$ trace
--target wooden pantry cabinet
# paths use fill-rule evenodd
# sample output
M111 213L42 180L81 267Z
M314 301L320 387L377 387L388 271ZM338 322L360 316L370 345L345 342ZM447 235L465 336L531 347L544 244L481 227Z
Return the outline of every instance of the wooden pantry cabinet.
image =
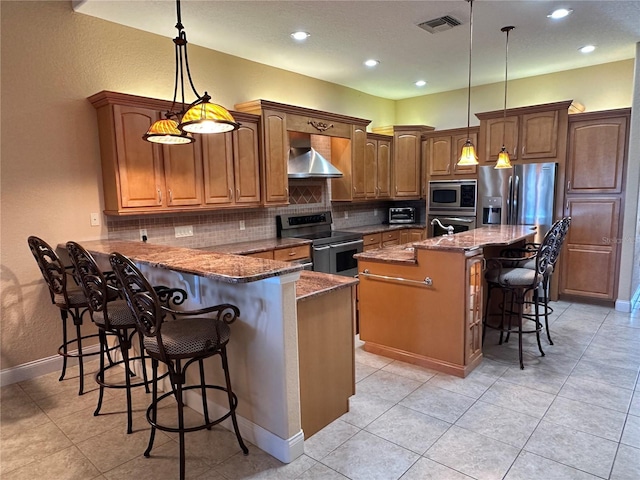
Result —
M423 148L423 176L427 175L425 181L433 179L442 180L460 178L477 178L477 168L475 165L471 166L458 166L457 164L463 147L468 137L477 148L479 127L471 127L467 133L467 128L454 129L430 132L423 136L422 144Z
M365 199L387 199L391 198L391 172L392 150L392 137L376 134L368 134L366 142L365 162L364 166L365 194Z
M503 139L512 161L533 163L543 161L548 162L552 161L564 162L566 151L566 145L568 114L572 101L559 102L511 109L506 110L506 119L503 110L475 114L480 121L478 153L480 164L487 164L496 162L503 143Z
M630 109L583 113L569 116L568 149L566 183L564 202L564 215L571 216L572 221L560 259L559 293L561 298L588 298L614 302L617 296L617 286L619 270L624 200L624 183L627 159Z
M114 215L157 213L179 211L196 211L227 206L244 206L258 203L261 194L256 184L259 177L258 134L259 117L240 114L234 116L243 124L238 131L207 136L196 136L196 142L186 145L161 145L144 141L142 137L152 123L161 117L163 111L171 109L171 102L143 97L103 91L88 98L97 110L102 165L105 214Z
M403 126L393 126L393 132L394 136L393 143L392 198L401 200L414 199L419 199L426 194L426 185L423 181L422 170L421 143L422 135L435 128L421 125L405 125Z

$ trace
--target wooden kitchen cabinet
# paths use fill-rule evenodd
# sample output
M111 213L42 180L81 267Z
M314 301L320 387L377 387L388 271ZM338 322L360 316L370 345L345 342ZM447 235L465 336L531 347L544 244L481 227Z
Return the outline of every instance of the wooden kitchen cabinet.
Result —
M474 364L478 362L482 356L483 300L483 291L482 287L483 277L483 259L482 255L477 255L466 259L466 286L467 296L465 343L465 357L464 361L465 365Z
M477 140L479 127L474 127L470 129L467 137L467 128L430 132L423 136L423 143L426 142L423 152L425 156L424 163L426 170L427 176L426 180L435 179L441 180L459 178L476 178L477 174L477 169L475 165L471 166L457 166L462 149L468 137L469 137L476 148L478 144Z
M368 134L366 144L365 167L364 171L365 175L365 197L368 199L387 199L391 198L391 182L392 138L388 136L373 134Z
M262 159L262 170L263 174L262 185L264 192L264 205L287 205L289 201L288 178L287 165L289 153L289 143L286 125L286 114L279 111L266 110L262 112L264 152Z
M205 203L228 206L247 206L260 204L259 145L259 122L258 117L241 114L235 114L236 120L241 123L238 130L220 135L199 135L198 140L201 144L204 167Z
M379 233L375 233L363 235L363 251L366 251L381 248L382 244L382 232L377 232Z
M624 198L624 180L626 170L630 108L597 112L582 113L569 116L569 138L566 183L564 199L564 215L571 216L572 220L559 263L559 298L586 298L602 300L612 303L616 300L620 260Z
M571 118L569 125L569 140L567 170L567 194L617 194L622 192L622 181L627 148L627 133L629 121L628 115L624 114L625 111L596 112L585 114L581 114Z
M408 229L404 229L400 231L400 244L404 244L414 242L418 242L426 238L426 228L410 228Z
M564 162L566 151L566 142L568 114L572 101L566 101L526 107L508 109L505 119L503 110L475 114L480 120L478 155L480 164L484 164L496 162L503 143L503 139L512 161L530 162L551 161Z
M423 194L422 175L421 142L422 134L434 128L420 125L408 125L406 126L394 126L393 151L393 157L392 194L394 199L420 199Z

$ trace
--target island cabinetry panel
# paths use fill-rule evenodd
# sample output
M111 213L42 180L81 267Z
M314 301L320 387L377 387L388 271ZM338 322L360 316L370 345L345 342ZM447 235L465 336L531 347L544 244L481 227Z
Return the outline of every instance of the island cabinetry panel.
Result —
M404 244L412 242L417 242L426 239L426 228L410 228L408 229L404 229L400 231L400 244Z
M481 250L475 250L476 254L460 251L428 250L416 250L417 264L399 264L375 261L359 260L359 317L360 337L365 343L364 350L464 377L481 361L481 326L477 324L481 310L482 287L481 278Z
M301 424L306 439L345 413L349 410L349 397L355 394L354 323L355 287L344 288L306 299L297 301L297 310Z
M427 180L432 179L442 180L458 178L476 178L477 174L477 166L459 166L457 165L463 146L469 137L476 147L478 144L477 140L479 128L475 127L469 129L468 136L466 128L439 131L432 132L423 136L423 146L424 162L427 176Z
M513 109L508 109L505 118L503 110L475 114L480 120L480 133L478 153L480 163L495 163L503 143L503 139L512 161L530 162L555 161L564 163L566 152L566 144L568 113L571 101L553 103Z
M392 137L382 135L368 134L366 144L365 169L365 197L368 199L386 199L391 198L391 183Z
M624 180L626 170L630 108L596 112L582 113L570 116L569 123L568 151L566 183L564 198L564 215L571 216L572 221L560 259L559 294L561 298L592 298L613 303L617 297L617 284L620 261L624 199Z
M260 191L259 158L259 123L256 117L246 119L240 114L236 114L236 118L241 124L238 130L222 135L207 135L199 136L197 140L202 143L202 154L204 162L204 173L205 203L210 204L230 206L260 205Z
M393 183L392 194L394 199L420 199L424 192L422 178L422 169L421 144L422 134L434 128L418 125L409 125L407 126L394 126L393 151L393 173L392 178Z

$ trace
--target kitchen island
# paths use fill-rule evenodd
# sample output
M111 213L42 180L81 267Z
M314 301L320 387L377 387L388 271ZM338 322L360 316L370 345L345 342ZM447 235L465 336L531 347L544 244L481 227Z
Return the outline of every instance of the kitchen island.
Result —
M101 240L81 242L103 267L107 266L108 254L117 251L133 260L152 283L184 288L189 296L182 309L195 309L222 303L230 303L240 307L240 317L231 327L231 339L227 348L234 391L238 397L238 419L242 437L287 464L304 453L304 439L312 434L303 431L305 412L303 372L309 364L322 364L322 359L314 358L305 346L306 355L299 356L299 332L301 344L312 344L315 333L322 325L315 319L304 315L304 307L300 308L302 315L298 315L298 303L308 303L312 308L321 304L335 304L334 310L338 315L331 319L331 327L339 326L344 334L340 341L343 364L339 367L348 372L353 372L353 293L357 280L302 271L302 266L286 262L138 242ZM336 402L348 406L348 397L354 393L353 373L347 373L335 392ZM222 384L224 380L218 364L207 360L205 365L208 382ZM208 397L210 413L217 414L227 405L226 395ZM198 411L203 407L200 398L194 389L186 395L185 403ZM318 426L329 417L320 415L314 422ZM329 330L326 334L336 343L335 332ZM188 382L198 371L188 372Z
M507 246L516 246L530 240L535 233L535 226L492 226L451 235L438 237L395 247L374 250L357 254L359 277L359 304L360 337L365 343L363 348L367 351L463 377L467 375L482 361L483 268L485 258L497 257L501 249Z

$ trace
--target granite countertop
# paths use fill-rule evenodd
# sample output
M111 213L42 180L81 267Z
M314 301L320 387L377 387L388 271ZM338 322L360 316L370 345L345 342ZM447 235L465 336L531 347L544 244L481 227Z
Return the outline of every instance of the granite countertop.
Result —
M303 270L300 278L296 283L296 299L300 301L324 294L343 288L350 287L357 284L360 281L356 278Z
M200 250L220 253L240 255L246 255L254 253L259 253L281 248L293 247L310 244L313 242L307 239L289 238L273 238L266 239L211 246L202 248Z
M81 242L81 245L93 255L107 255L116 251L128 257L137 262L160 268L196 275L228 283L246 283L291 273L303 270L301 265L252 257L246 257L189 248L176 247L132 241L107 240Z
M482 248L488 246L506 246L526 239L535 233L536 226L525 226L500 225L475 229L455 234L451 236L440 236L405 245L373 250L353 255L359 260L370 260L383 262L416 264L416 250L422 249L429 250L440 250L467 251Z
M426 224L415 223L413 224L378 224L362 226L358 227L346 228L341 228L338 230L342 231L360 233L364 235L372 234L382 232L412 228L426 228Z

